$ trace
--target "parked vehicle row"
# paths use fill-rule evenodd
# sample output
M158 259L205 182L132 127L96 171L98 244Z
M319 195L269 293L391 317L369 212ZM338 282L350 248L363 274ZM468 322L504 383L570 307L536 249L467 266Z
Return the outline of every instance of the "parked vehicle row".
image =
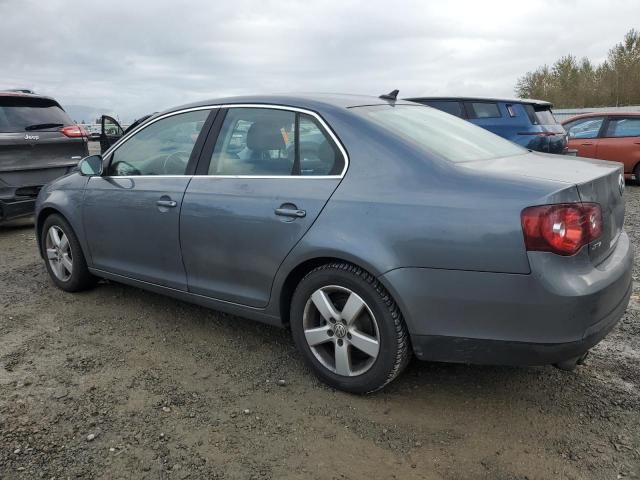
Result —
M556 364L570 369L616 325L626 308L631 292L632 249L624 229L624 178L621 164L534 153L457 117L388 95L379 98L341 95L232 97L192 104L157 113L124 135L101 155L85 158L78 171L52 182L41 190L36 206L39 249L54 284L70 292L92 287L99 276L263 322L288 327L306 363L327 385L361 394L379 389L397 377L413 355L422 360L520 365Z
M35 199L42 185L69 172L72 168L76 167L79 160L88 155L87 138L86 132L72 121L58 102L51 98L19 91L0 92L0 221L33 214Z

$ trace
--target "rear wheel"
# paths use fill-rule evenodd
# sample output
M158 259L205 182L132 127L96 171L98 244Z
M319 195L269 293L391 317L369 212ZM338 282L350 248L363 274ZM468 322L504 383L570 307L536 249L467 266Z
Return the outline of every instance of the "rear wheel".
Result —
M291 327L294 339L306 362L321 380L333 387L353 393L369 393L380 389L393 380L407 365L411 357L408 333L398 307L386 290L374 277L358 267L344 263L334 263L317 267L302 279L293 296L291 308Z
M74 292L86 289L95 284L95 279L88 270L86 262L78 240L70 225L63 217L57 214L51 214L44 222L40 242L47 270L54 284L65 291Z
M640 186L640 163L637 165L636 165L633 171L635 179L635 184L638 186Z

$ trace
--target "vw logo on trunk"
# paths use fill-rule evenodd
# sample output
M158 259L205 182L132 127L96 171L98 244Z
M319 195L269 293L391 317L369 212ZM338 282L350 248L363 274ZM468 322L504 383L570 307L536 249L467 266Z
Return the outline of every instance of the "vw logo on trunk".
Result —
M624 175L622 174L620 174L618 180L618 185L620 194L622 195L624 191L625 187L625 182Z

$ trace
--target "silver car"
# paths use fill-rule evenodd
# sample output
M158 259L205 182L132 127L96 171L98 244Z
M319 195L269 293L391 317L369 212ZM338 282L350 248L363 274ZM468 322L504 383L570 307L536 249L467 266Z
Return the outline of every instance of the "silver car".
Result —
M624 183L621 164L534 153L464 121L429 107L385 97L319 95L311 96L261 96L215 100L183 106L152 116L100 155L83 159L79 171L48 184L37 200L37 230L41 253L54 284L70 293L90 287L99 276L245 317L289 328L303 358L321 380L334 387L354 393L374 392L394 379L414 355L422 360L520 365L556 364L570 369L615 326L625 310L631 293L632 248L624 228Z

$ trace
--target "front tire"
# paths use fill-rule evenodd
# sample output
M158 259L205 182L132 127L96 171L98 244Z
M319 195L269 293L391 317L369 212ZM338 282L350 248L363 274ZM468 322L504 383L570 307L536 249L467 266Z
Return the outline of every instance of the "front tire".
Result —
M412 358L408 332L398 306L380 282L361 268L345 263L333 263L317 267L302 279L293 295L291 307L291 327L294 340L306 363L323 382L335 388L357 394L369 393L381 389L398 376Z
M87 289L95 284L95 279L88 270L85 258L76 235L67 221L61 216L57 214L51 214L44 222L41 235L40 243L47 270L52 281L59 288L68 292L75 292Z
M637 165L636 165L633 171L635 179L635 184L636 186L640 186L640 163Z

